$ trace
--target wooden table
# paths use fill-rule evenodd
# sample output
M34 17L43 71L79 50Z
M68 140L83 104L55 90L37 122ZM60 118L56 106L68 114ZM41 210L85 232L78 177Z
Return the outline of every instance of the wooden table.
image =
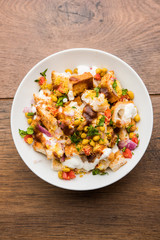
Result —
M160 158L160 79L160 1L156 0L137 1L125 0L99 0L95 1L47 0L0 0L0 28L1 32L0 43L0 69L1 73L0 90L0 239L6 240L19 239L33 240L64 239L75 240L79 239L140 240L160 239L160 176L159 172ZM144 81L150 94L154 110L154 127L151 142L142 160L135 169L120 181L108 187L96 191L80 192L69 191L57 188L46 183L33 174L22 161L16 150L12 139L10 127L10 113L12 101L17 88L25 74L39 61L49 55L61 50L75 47L87 47L100 49L116 55L121 58L134 68Z

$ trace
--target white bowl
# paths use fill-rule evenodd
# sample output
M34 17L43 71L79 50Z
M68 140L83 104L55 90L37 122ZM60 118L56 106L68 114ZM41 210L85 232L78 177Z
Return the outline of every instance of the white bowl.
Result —
M76 49L71 49L59 52L47 57L34 66L23 79L15 95L11 112L11 129L15 145L21 157L28 167L39 177L49 183L61 188L73 190L92 190L107 186L119 180L131 171L135 167L142 157L146 150L150 140L153 124L153 114L151 101L147 90L143 82L136 72L127 64L116 56L99 50L84 48L80 48ZM67 68L73 69L78 65L85 65L89 66L94 65L98 67L106 67L110 70L114 70L117 78L121 83L122 87L133 91L135 95L134 101L141 117L141 121L138 124L140 139L140 145L134 152L132 159L128 160L128 163L115 172L109 171L109 175L98 176L100 175L85 174L81 179L78 175L75 180L68 181L60 180L57 175L57 173L51 169L51 162L46 159L46 157L34 151L32 147L24 142L24 141L20 136L18 132L18 128L25 130L27 127L27 122L23 112L24 106L30 106L33 93L38 92L38 85L33 81L39 77L39 73L48 68L47 77L49 80L52 70L62 72Z

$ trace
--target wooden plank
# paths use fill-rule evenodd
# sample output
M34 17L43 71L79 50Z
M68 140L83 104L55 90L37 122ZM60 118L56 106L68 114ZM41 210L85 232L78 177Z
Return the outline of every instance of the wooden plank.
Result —
M152 0L141 1L115 0L110 1L102 0L92 1L50 0L45 1L41 0L36 1L34 0L29 1L21 0L11 1L13 0L1 0L0 21L1 38L0 39L0 50L1 81L0 98L12 98L16 90L22 79L33 66L42 59L51 54L64 49L79 47L87 47L100 49L116 55L121 58L133 67L141 77L145 83L150 93L160 93L160 85L157 80L160 74L158 63L160 62L160 56L159 52L160 48L160 27L159 22L160 2Z
M12 100L0 100L0 187L0 235L2 240L19 239L31 240L66 239L72 240L79 239L91 239L96 240L100 239L121 240L142 240L147 239L154 240L158 240L160 235L160 229L159 224L160 212L159 207L160 193L159 189L160 185L159 165L160 147L160 133L159 122L160 112L159 108L160 96L152 96L152 100L154 109L154 126L152 138L149 146L143 158L135 169L120 181L108 187L94 191L84 192L79 192L69 191L57 188L46 183L34 175L27 167L20 158L13 143L10 130L10 119L9 119Z

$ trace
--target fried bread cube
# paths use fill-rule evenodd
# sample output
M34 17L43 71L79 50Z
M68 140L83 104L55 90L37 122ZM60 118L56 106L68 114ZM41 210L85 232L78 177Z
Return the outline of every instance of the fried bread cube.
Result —
M68 93L69 89L70 89L69 86L69 78L68 74L62 74L55 71L52 71L51 76L52 81L53 89L57 89L58 90L62 93Z
M69 80L72 86L73 94L75 96L79 95L81 93L86 89L89 89L93 87L93 77L91 73L87 72L83 73L85 74L79 75L72 75Z
M112 159L109 165L109 166L113 171L117 171L119 168L127 163L127 161L123 156L120 151L118 151L114 154L114 158L112 153L111 152L112 156Z
M122 88L119 81L115 78L114 71L112 71L108 72L105 76L104 74L104 77L102 77L101 82L101 87L106 87L108 91L108 98L109 102L113 103L117 101L118 101L122 94Z
M55 136L56 133L56 137L59 138L63 135L63 133L59 127L58 128L57 120L50 112L46 110L41 106L38 106L36 107L38 115L41 117L41 121L46 128L47 128L49 132Z
M39 141L34 141L33 148L34 150L45 155L47 155L46 152L46 150L42 144L43 143L37 142Z

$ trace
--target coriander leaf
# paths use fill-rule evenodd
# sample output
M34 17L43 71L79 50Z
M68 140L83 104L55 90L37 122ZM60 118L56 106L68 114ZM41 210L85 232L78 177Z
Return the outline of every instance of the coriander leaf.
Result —
M117 87L117 83L115 78L114 81L112 85L112 86L115 91L116 92L117 92L116 87Z
M56 106L62 106L63 107L64 102L63 101L66 97L67 99L66 95L62 95L62 96L58 98L58 100L56 104Z
M32 135L34 132L34 130L32 126L29 126L27 129L27 134Z
M72 106L73 109L78 109L74 106Z
M109 173L107 172L101 171L97 168L95 169L93 169L92 172L93 175L99 175L97 174L101 175L104 175Z
M123 96L127 94L128 90L129 89L124 89L123 87L122 92L122 94Z
M96 91L96 97L100 96L99 95L99 91L100 89L101 88L98 87L94 88L94 91Z
M24 138L27 134L27 132L23 130L20 130L19 128L19 133L22 138Z
M130 128L134 125L130 125L126 128L128 133L130 133Z
M92 172L93 175L96 175L100 173L100 171L97 167L97 169L93 169Z
M103 126L105 121L105 116L103 115L100 119L98 125L99 126Z
M34 82L39 82L39 79L35 79L37 80L34 80Z
M33 116L35 114L32 112L28 112L27 116Z
M45 71L39 74L46 78L46 73L48 69L48 68L44 70Z
M79 132L77 131L78 132L74 132L73 136L72 134L70 138L73 143L78 144L81 140Z
M125 146L122 150L122 152L125 152L126 148Z
M119 140L120 142L119 134L117 134L117 138L116 142L118 145Z
M97 130L95 126L94 128L91 124L88 128L88 131L87 136L92 136L99 135L98 130L98 128Z
M112 126L113 126L113 122L111 118L110 121L109 125Z

